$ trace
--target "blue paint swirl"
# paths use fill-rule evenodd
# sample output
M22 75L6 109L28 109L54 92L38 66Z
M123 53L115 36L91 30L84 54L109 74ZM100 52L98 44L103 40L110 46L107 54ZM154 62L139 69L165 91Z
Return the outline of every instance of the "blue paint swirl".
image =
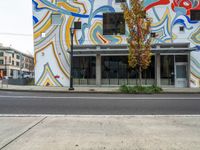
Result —
M39 21L34 15L33 17L33 23L34 25L38 23Z
M56 12L58 12L62 14L65 14L71 16L82 18L88 18L91 16L87 14L81 14L72 12L61 8L50 2L46 0L41 0L41 2L47 6L50 6L48 7L38 8L38 4L39 3L35 2L35 0L32 0L36 10L48 9L52 11L55 11L56 8ZM104 8L105 10L105 7L108 12L113 12L114 10L114 8L110 6L106 5L108 6L104 6L100 9ZM94 18L100 18L104 17L101 15L97 15L97 14L92 17ZM92 3L94 3L93 0L88 0Z

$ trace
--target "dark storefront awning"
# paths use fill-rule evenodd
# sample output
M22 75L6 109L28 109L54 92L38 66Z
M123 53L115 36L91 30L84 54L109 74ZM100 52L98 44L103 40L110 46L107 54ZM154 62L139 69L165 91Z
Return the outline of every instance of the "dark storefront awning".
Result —
M91 55L101 54L102 55L127 55L128 53L128 45L124 44L120 44L122 45L75 45L74 48L74 54L75 56L88 55L88 56ZM170 44L166 43L168 44L156 44L152 45L152 53L188 53L197 49L195 48L190 48L190 44L188 43L174 43Z

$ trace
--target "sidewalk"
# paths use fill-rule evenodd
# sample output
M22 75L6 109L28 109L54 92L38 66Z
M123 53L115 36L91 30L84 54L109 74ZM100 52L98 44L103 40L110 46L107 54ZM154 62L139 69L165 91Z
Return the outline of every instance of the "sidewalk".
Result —
M33 91L38 92L59 92L63 93L68 92L74 92L74 93L78 92L83 93L81 92L86 93L95 93L93 92L102 93L117 93L119 88L117 87L95 87L91 86L83 87L85 86L74 87L74 91L69 91L69 87L50 87L34 86L25 86L9 85L4 85L0 87L0 90L17 91L26 91L35 92Z
M37 92L62 92L60 93L72 92L77 93L75 92L82 93L119 93L119 87L117 86L103 86L99 87L93 86L75 86L74 89L76 90L72 91L68 91L69 87L51 87L33 86L27 86L9 85L2 85L0 81L0 90L15 91L20 91ZM193 94L198 93L200 94L200 88L163 88L163 93L195 93Z
M5 150L173 150L200 150L200 116L20 116L0 116L0 149Z

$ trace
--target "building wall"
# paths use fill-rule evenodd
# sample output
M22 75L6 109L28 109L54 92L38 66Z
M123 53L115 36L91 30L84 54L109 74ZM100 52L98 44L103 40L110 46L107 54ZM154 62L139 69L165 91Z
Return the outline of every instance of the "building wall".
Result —
M3 53L3 56L0 55L0 61L3 61L3 64L0 63L0 78L4 77L2 76L7 76L15 78L17 78L19 77L20 69L23 75L25 73L33 74L34 72L34 60L32 56L29 56L25 54L19 52L11 48L3 47L1 45L0 49L0 53ZM5 70L6 67L6 72ZM21 65L21 69L20 67Z
M105 36L102 33L102 12L121 12L120 4L115 3L115 0L67 0L63 1L59 0L33 0L33 13L34 30L35 60L35 80L37 85L68 86L69 84L69 53L67 52L70 48L70 28L74 21L82 21L82 28L80 31L76 31L74 41L75 44L83 45L84 44L119 44L126 43L126 37L117 35ZM153 43L187 42L191 42L191 47L200 46L200 22L194 22L190 21L190 9L197 8L195 9L200 9L200 4L199 0L180 0L179 6L177 0L146 0L143 2L148 13L153 19L152 30L159 35L154 39ZM196 87L200 86L200 52L192 52L191 57L191 86ZM61 25L53 25L51 15L54 14L61 14ZM185 27L185 32L179 32L179 26L182 25ZM59 76L59 78L55 78L55 76Z

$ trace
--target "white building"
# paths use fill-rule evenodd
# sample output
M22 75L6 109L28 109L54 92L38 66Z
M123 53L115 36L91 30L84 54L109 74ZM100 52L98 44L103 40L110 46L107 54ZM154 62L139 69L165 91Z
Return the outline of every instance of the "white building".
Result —
M36 85L47 86L69 86L70 72L70 54L69 54L71 43L70 28L73 28L74 22L80 21L83 29L74 31L74 49L73 70L74 84L79 85L98 85L96 86L107 85L136 84L137 71L129 69L127 56L128 52L126 40L128 33L124 23L123 14L120 6L122 2L126 2L126 0L49 0L33 0L34 41L35 49L35 79ZM160 86L181 87L200 87L200 53L196 51L200 44L200 0L181 0L178 2L175 0L144 0L144 5L147 12L153 19L151 31L157 35L154 39L152 46L153 57L151 66L147 70L143 72L143 84L156 84Z
M3 78L4 76L13 77L11 78L16 78L23 77L24 74L34 74L34 61L33 56L22 53L17 50L14 49L9 47L0 46L0 78Z

